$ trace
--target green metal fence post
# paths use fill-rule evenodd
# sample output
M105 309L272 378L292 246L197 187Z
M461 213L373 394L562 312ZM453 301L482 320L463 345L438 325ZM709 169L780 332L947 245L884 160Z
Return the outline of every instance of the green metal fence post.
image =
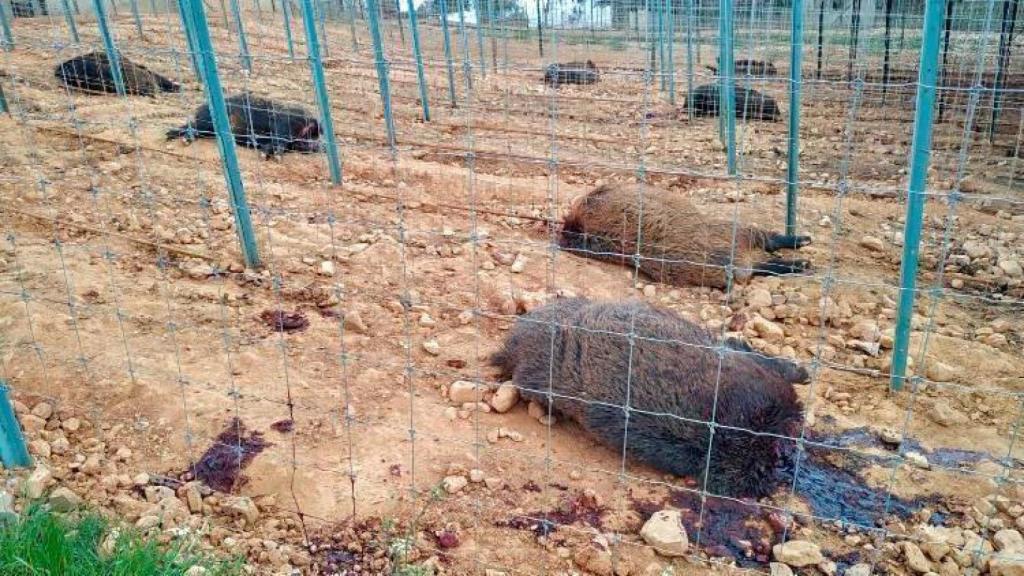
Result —
M790 103L788 133L788 153L785 231L787 235L795 235L797 222L797 205L799 182L799 140L800 110L802 79L803 23L803 0L793 0L791 9L792 13L790 57L790 85L789 89Z
M9 19L6 8L2 2L0 2L0 31L2 31L2 38L0 38L0 46L2 46L5 51L10 51L14 46L14 41L10 26Z
M674 42L675 38L673 0L665 0L666 4L667 20L667 60L669 100L670 104L674 106L676 93L675 80L674 53Z
M64 15L65 21L69 30L73 43L77 44L80 43L80 39L71 6L70 5L69 0L62 0L62 8Z
M456 0L458 9L459 23L459 37L463 55L463 71L466 78L467 86L470 91L473 90L473 82L472 61L465 21L465 7L464 0Z
M179 14L181 22L183 34L185 35L189 57L196 77L201 83L203 80L202 75L202 71L195 39L194 32L195 27L189 23L191 16L190 12L185 4L185 0L176 0L179 10Z
M411 32L412 48L416 64L417 76L424 121L430 122L430 115L428 97L428 87L426 81L422 55L421 51L416 10L414 4L414 0L407 0L409 15L409 21Z
M139 38L143 38L143 27L142 23L141 16L138 4L138 0L129 0L130 8L137 31Z
M367 11L369 15L369 26L374 47L374 51L380 94L384 111L385 122L389 146L393 148L396 142L394 123L392 113L390 87L388 72L388 64L385 58L378 14L377 0L367 0Z
M227 112L225 100L211 41L208 24L202 0L181 0L189 16L184 20L194 36L208 103L214 126L233 213L244 259L248 267L255 268L260 265L256 238L243 185L233 137Z
M478 57L480 65L481 77L486 79L486 65L483 36L483 21L482 16L484 11L481 7L482 0L473 0L474 14L476 20L475 25L478 48Z
M250 54L246 37L241 11L238 0L231 0L230 5L237 29L240 53L240 58L243 69L249 72L252 72L252 58Z
M110 66L112 79L117 93L123 97L126 93L119 55L108 25L104 4L103 0L93 0L94 8L98 25Z
M9 389L5 381L0 380L0 459L6 468L21 468L31 466L32 462L27 449L20 427L9 398Z
M439 5L443 42L444 52L446 63L450 97L452 109L457 106L457 101L455 89L455 76L449 25L448 24L448 11L447 0L439 0L438 5Z
M324 77L319 41L317 35L315 15L313 11L312 0L302 0L301 4L307 44L307 51L317 100L321 115L321 121L331 179L334 184L340 184L342 180L342 171L336 143L329 98ZM376 18L376 12L374 12L371 18Z
M722 104L720 108L720 113L724 119L724 125L728 175L733 175L737 174L735 136L735 122L736 116L733 47L733 27L732 0L720 0L721 37L720 42L719 69L721 86Z
M694 11L693 0L686 0L687 22L686 34L687 54L687 108L688 120L692 121L693 117L693 99L691 96L693 92L694 76L694 70L693 66L694 62L694 48L693 35L695 24L696 24Z
M294 45L292 33L291 18L291 0L283 0L282 7L282 11L286 43L290 60L294 62L295 58Z
M930 160L938 59L943 11L943 0L926 0L916 102L914 130L912 142L910 174L908 186L908 198L900 279L900 287L891 370L891 388L899 391L902 387L905 379L913 308L924 207L928 165Z

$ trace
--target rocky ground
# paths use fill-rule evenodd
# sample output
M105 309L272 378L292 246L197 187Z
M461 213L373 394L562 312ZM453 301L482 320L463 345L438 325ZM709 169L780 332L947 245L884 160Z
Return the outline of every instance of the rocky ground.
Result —
M394 153L385 146L370 59L333 44L328 80L345 161L345 184L330 187L322 156L294 156L268 163L249 151L239 151L265 266L247 270L239 253L215 144L165 142L163 132L203 98L196 85L177 95L122 100L65 94L51 84L52 26L18 19L14 33L25 41L1 60L14 116L0 119L0 218L5 236L0 255L0 358L36 463L34 470L5 473L4 512L16 513L35 496L64 511L88 504L165 539L184 538L245 559L256 574L679 574L744 571L779 574L1024 574L1019 429L1024 366L1021 304L1024 214L1019 198L1020 164L1000 146L975 143L958 184L960 127L951 122L937 132L923 240L911 345L913 381L901 392L888 391L902 236L909 109L898 100L880 108L871 97L853 124L843 125L852 98L844 86L816 85L807 93L799 228L815 241L800 252L814 267L807 277L761 278L728 291L660 284L623 268L551 250L558 219L573 198L602 182L631 182L642 160L651 183L719 217L781 229L784 175L785 124L748 123L741 131L743 171L760 179L733 183L714 176L724 168L713 120L685 121L628 73L640 53L590 45L565 47L565 60L582 50L615 70L591 90L567 86L554 101L525 66L477 80L474 107L439 108L433 123L421 123L409 63L395 53L396 114L401 145ZM636 465L527 403L485 363L517 316L554 297L643 298L727 336L741 337L762 353L791 357L811 368L812 382L797 389L806 409L807 468L759 503L695 497L699 482ZM260 35L257 73L245 76L224 58L226 83L306 104L307 66L287 64L277 25ZM146 39L126 42L125 52L171 74L167 20L146 19ZM532 43L510 42L512 62L537 64ZM431 101L445 101L444 67L431 65ZM957 184L963 196L952 206L941 193ZM215 42L233 47L230 33L215 26ZM439 55L438 36L427 28L426 43ZM120 19L121 38L131 37L133 21ZM836 194L844 169L849 194ZM557 173L546 161L558 149Z

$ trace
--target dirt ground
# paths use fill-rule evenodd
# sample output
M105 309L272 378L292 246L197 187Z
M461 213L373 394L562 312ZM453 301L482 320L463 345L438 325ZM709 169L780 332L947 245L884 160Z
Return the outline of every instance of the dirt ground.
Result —
M328 23L327 77L345 181L331 186L324 155L294 155L268 162L251 149L238 151L264 263L260 270L244 269L214 141L184 145L164 138L204 97L178 50L183 45L174 17L146 17L144 40L137 39L131 19L121 14L115 25L125 56L184 82L185 92L152 98L72 95L56 85L51 68L82 49L61 44L61 21L15 19L16 49L0 56L3 86L14 114L0 118L0 214L5 237L0 268L0 352L4 377L19 394L75 406L105 424L103 433L130 446L154 475L186 470L235 415L271 443L247 468L243 494L276 496L281 509L299 514L311 534L325 533L354 516L391 518L461 535L458 547L428 541L452 573L483 573L486 567L522 574L561 573L587 562L571 550L597 537L637 574L669 565L636 536L647 502L664 500L687 480L660 474L600 445L566 421L544 427L521 405L506 414L458 411L445 398L453 380L495 381L487 361L519 312L556 295L645 299L726 332L754 289L766 288L793 309L775 318L786 334L774 342L739 326L759 351L790 355L812 367L813 382L802 387L809 436L837 438L857 429L895 430L937 456L930 470L873 463L859 471L867 486L906 498L939 494L949 511L994 491L993 477L1019 477L1020 393L1024 387L1020 278L946 268L940 284L935 272L941 257L964 254L964 243L977 238L1003 247L984 270L1021 254L1023 166L1012 152L1015 135L1006 133L995 146L973 138L965 166L959 166L964 106L936 130L919 283L918 305L911 351L927 384L891 394L887 389L885 333L893 327L902 244L903 200L913 104L904 92L883 103L876 87L862 93L842 82L809 83L804 95L799 229L815 240L801 252L815 267L805 278L761 279L730 292L652 283L624 268L552 250L557 221L572 199L600 182L633 181L642 165L652 186L690 197L710 214L780 230L784 214L786 123L742 122L738 132L742 180L729 181L714 119L686 120L643 75L644 52L594 44L560 46L559 60L590 57L606 71L595 87L543 88L534 44L498 41L515 65L475 77L468 100L461 60L457 72L460 107L449 108L438 30L423 27L433 121L421 121L413 67L390 29L397 146L388 147L367 36L354 54L346 23ZM304 47L289 63L280 27L250 12L254 73L243 75L232 57L233 35L214 25L225 85L313 107ZM806 514L794 533L841 555L862 552L834 524L782 490L763 506ZM556 510L582 495L599 514L564 515L555 537L509 520ZM304 313L309 327L290 333L275 332L259 316L277 309ZM439 497L442 478L471 469L497 480ZM883 347L873 355L856 347L864 320L877 323ZM675 568L688 574L714 552L697 548ZM952 208L942 200L963 168L963 200ZM989 454L1000 462L937 457L958 450ZM763 85L788 110L784 79ZM83 43L98 46L94 25L81 25ZM886 452L870 442L839 451ZM293 420L293 430L279 433L272 424ZM516 433L491 441L498 428Z

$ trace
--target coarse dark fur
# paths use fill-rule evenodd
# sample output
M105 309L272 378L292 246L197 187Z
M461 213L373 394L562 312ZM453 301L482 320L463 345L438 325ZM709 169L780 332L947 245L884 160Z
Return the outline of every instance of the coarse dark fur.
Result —
M557 87L563 84L592 84L600 81L600 72L596 65L589 59L585 62L580 62L576 61L565 63L558 63L549 65L545 70L544 81L548 84Z
M777 436L791 437L800 427L802 407L791 384L807 380L806 370L784 359L760 357L739 341L728 340L720 360L715 339L708 331L665 310L658 309L640 301L596 302L578 298L555 301L518 318L502 349L491 357L491 363L501 369L503 379L512 379L525 398L539 403L570 419L611 449L621 453L626 437L626 455L668 473L695 478L702 486L706 469L711 421L716 424L707 477L708 492L733 497L763 497L774 491L774 471L787 442ZM630 409L627 428L624 409L627 401ZM635 334L631 350L629 334Z
M777 121L781 119L781 112L775 100L771 97L754 90L736 86L735 91L735 108L738 117L753 120ZM688 110L691 106L695 117L718 116L720 109L720 93L719 86L715 84L709 84L695 88L687 97L686 105Z
M267 157L280 155L288 151L305 152L316 152L320 150L321 127L319 121L302 107L288 106L272 100L247 94L240 94L225 99L231 130L236 144L258 149ZM166 134L168 139L179 138L191 142L198 138L214 138L216 134L208 104L204 104L195 111L194 117L189 124L170 130Z
M734 61L734 74L736 77L748 75L758 77L772 77L777 76L778 72L776 68L772 62L749 59L739 59ZM705 66L714 74L718 74L718 68L713 66Z
M53 75L69 88L92 93L117 93L109 60L105 52L97 51L69 59L56 67ZM126 92L133 95L152 96L160 92L179 92L181 89L179 85L169 79L149 70L144 66L133 63L123 56L119 54L120 66Z
M809 236L790 236L769 232L753 226L735 226L731 220L721 220L705 215L682 196L647 185L602 185L574 202L563 220L560 243L563 249L588 257L632 266L637 254L639 271L654 280L676 285L691 285L727 288L726 270L731 261L735 283L746 283L754 275L775 275L801 272L811 267L808 261L776 258L769 254L784 248L798 248L810 243Z

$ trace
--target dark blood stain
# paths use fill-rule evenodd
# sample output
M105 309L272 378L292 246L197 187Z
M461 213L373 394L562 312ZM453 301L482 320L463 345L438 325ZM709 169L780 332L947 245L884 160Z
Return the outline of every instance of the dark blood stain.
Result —
M279 310L266 310L261 313L260 317L265 324L273 330L277 332L281 332L290 333L303 330L308 327L309 322L305 315L299 311L289 313Z
M389 475L396 477L401 477L402 473L400 464L394 464L389 467Z
M535 482L533 480L529 480L523 485L523 489L529 492L541 492L542 490L540 486Z
M295 426L294 421L290 419L282 419L271 424L270 428L278 432L283 434L292 432Z
M905 520L924 508L935 508L941 502L938 496L905 499L891 494L884 488L870 487L856 472L869 464L891 464L896 455L860 455L844 450L841 454L843 467L829 461L828 456L837 454L836 447L879 442L874 434L858 430L827 438L813 438L815 442L828 443L827 447L807 446L805 452L785 451L775 474L779 492L793 492L809 506L811 513L822 526L833 523L870 528L883 525L894 517ZM793 522L783 513L758 504L752 500L733 500L708 495L701 507L700 484L686 477L680 484L692 489L672 491L664 502L630 497L633 509L644 519L667 507L678 509L691 540L712 556L734 558L740 567L756 566L770 561L771 545L779 542L787 530L792 534ZM933 524L943 524L947 519L944 514L934 513L928 521ZM941 460L943 451L937 450L927 454L941 454L936 458Z
M231 492L245 484L248 479L241 473L252 461L252 460L270 444L264 440L261 433L256 431L248 432L240 419L234 418L225 429L215 439L213 443L202 456L190 469L191 477L202 481L209 487L222 492Z
M438 545L441 549L449 549L458 547L460 544L460 540L458 534L450 530L444 530L437 533L436 537Z
M540 536L545 536L553 532L560 526L567 526L579 523L596 528L601 528L603 523L603 517L607 512L607 507L601 505L595 494L584 492L578 492L565 495L555 509L548 511L539 511L526 514L513 516L507 520L496 522L496 526L521 530L529 530Z
M446 366L456 369L463 369L466 365L466 361L459 359L450 359L446 361Z

